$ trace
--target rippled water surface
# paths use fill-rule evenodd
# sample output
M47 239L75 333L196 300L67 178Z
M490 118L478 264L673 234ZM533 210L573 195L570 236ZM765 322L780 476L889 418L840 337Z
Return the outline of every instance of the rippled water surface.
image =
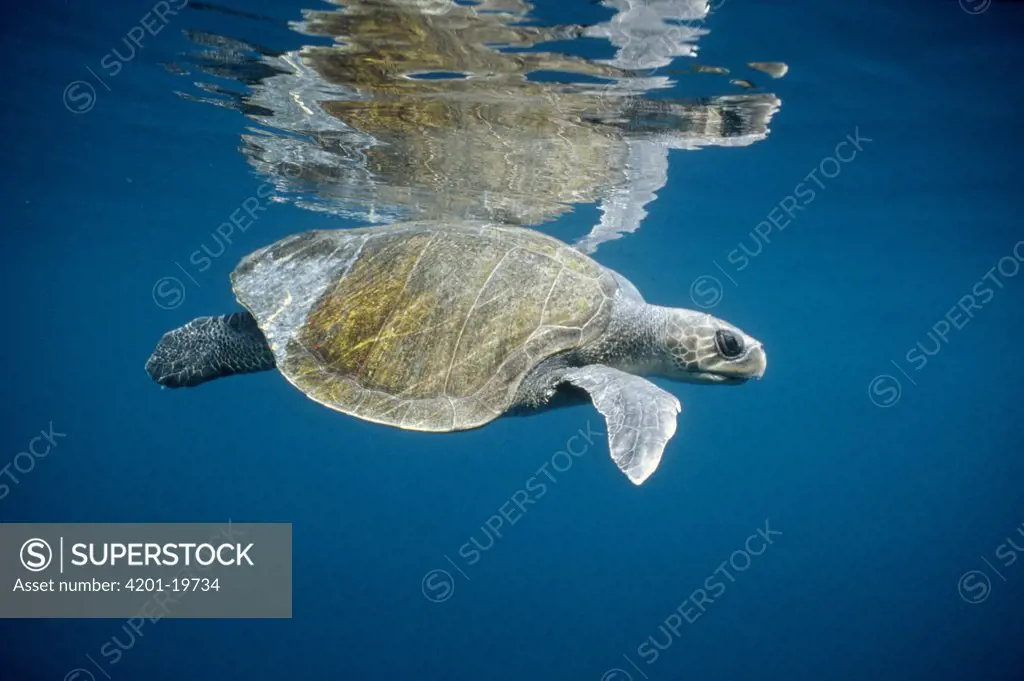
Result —
M873 4L678 0L364 0L344 4L290 0L40 2L4 7L5 86L0 282L5 295L3 446L0 450L0 519L4 522L292 522L293 612L286 620L0 620L0 679L432 679L656 681L660 679L1019 679L1024 593L1024 483L1021 414L1024 234L1018 214L1023 5L989 0ZM655 381L682 401L679 426L655 475L637 488L610 461L601 416L588 405L496 421L481 429L446 436L402 431L344 417L305 398L274 372L223 380L194 390L160 390L142 368L160 334L195 317L237 311L227 276L244 255L293 233L417 219L452 221L469 218L538 229L570 243L630 279L651 303L709 311L763 340L770 360L764 380L728 388ZM60 433L47 455L25 454L40 433Z
M666 182L669 150L746 146L764 139L781 100L769 91L741 95L727 80L728 69L694 61L670 69L675 56L695 57L712 12L706 2L683 1L608 5L615 12L600 23L544 25L529 3L361 2L328 9L311 9L286 25L304 40L298 49L277 50L211 31L186 31L193 48L165 66L173 73L200 78L183 97L238 110L253 124L242 136L244 157L257 171L280 180L282 193L300 206L374 224L406 219L480 218L533 227L568 214L576 204L598 204L602 219L580 242L590 252L602 242L638 229L652 200ZM689 97L681 82L718 92L715 96Z

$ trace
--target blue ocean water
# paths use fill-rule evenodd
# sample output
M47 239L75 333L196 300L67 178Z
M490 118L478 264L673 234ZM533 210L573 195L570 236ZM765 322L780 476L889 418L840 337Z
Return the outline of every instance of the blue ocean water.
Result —
M338 7L280 0L182 7L112 75L110 53L155 5L143 0L40 2L4 7L5 96L0 271L6 306L2 466L9 466L41 430L56 444L26 472L9 468L0 513L3 522L288 522L293 524L293 618L285 620L160 620L132 633L121 619L0 621L0 679L603 679L1020 679L1023 668L1024 540L1020 338L1024 330L1024 236L1017 209L1024 7L1011 3L717 3L699 35L699 62L729 68L730 75L677 75L697 57L679 54L667 64L633 64L679 82L651 99L773 94L781 103L754 143L667 150L667 177L637 230L600 244L594 258L631 279L652 303L709 309L764 341L770 364L763 380L730 388L660 383L684 403L677 433L652 479L635 488L615 467L600 436L565 464L569 438L605 425L589 405L496 422L482 429L444 436L399 431L344 417L303 397L275 372L232 378L191 390L160 390L141 368L162 333L197 316L235 311L227 276L244 254L297 231L360 225L359 217L283 196L225 244L214 231L269 179L248 149L266 135L236 106L211 106L201 83L240 93L271 75L246 61L218 80L216 53L198 70L205 34L238 39L279 56L331 40L295 30L304 10ZM661 4L539 0L529 26L600 25ZM539 228L567 240L584 237L603 216L589 195ZM541 46L592 60L616 59L615 31ZM780 80L743 66L749 61L784 61L790 71ZM510 500L533 480L532 503L510 515ZM190 258L204 246L219 254L198 265ZM749 92L729 78L753 80Z

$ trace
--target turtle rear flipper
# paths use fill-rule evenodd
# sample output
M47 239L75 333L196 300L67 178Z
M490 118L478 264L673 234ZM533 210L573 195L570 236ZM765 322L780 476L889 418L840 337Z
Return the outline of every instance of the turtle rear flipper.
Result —
M214 317L201 317L165 334L146 363L146 371L160 385L173 388L196 386L210 380L235 374L264 371L275 368L274 356L255 320L247 311Z

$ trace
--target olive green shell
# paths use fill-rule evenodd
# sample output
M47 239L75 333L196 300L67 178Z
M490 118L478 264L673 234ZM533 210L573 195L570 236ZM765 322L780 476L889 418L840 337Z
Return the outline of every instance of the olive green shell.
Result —
M286 238L245 258L231 275L236 298L253 314L273 350L278 368L292 384L323 405L367 420L412 430L449 431L478 427L494 419L509 409L523 377L545 358L592 341L606 331L611 313L611 300L618 286L613 275L588 257L552 237L530 230L478 222L458 223L414 222L362 229L310 232Z

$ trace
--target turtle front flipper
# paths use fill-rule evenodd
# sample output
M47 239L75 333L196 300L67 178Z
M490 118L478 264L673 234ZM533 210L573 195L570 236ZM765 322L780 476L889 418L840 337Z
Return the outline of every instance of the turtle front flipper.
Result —
M235 374L264 371L275 368L274 356L255 320L247 311L214 317L201 317L165 334L146 363L146 371L160 385L173 388L196 386L210 380Z
M645 379L604 365L588 365L566 371L560 379L586 391L597 409L605 418L608 430L609 449L612 459L634 484L641 485L654 471L660 462L665 447L676 431L676 417L682 408L677 398Z

